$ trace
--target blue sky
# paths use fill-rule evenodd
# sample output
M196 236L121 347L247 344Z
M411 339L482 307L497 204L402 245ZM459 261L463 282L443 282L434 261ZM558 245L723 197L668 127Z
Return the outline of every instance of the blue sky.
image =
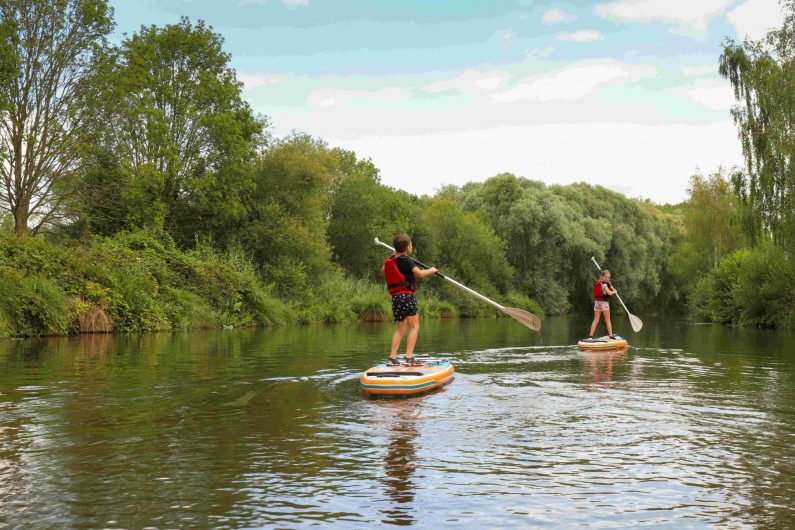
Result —
M506 171L550 183L588 182L659 202L676 202L685 198L688 178L697 170L709 172L741 163L740 149L729 111L734 100L728 83L717 75L717 63L723 39L759 38L768 28L779 25L783 16L776 0L615 0L567 2L520 0L361 0L110 0L116 11L117 41L144 25L174 23L182 16L204 20L225 38L225 48L245 86L244 95L256 112L269 116L275 135L301 130L370 158L381 170L383 183L417 193L432 193L444 184L462 184Z

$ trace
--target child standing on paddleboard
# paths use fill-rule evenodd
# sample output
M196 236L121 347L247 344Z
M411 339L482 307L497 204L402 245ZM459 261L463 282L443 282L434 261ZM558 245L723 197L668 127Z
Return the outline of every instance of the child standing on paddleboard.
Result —
M613 334L610 316L609 297L618 293L612 286L611 281L611 274L608 270L604 270L600 279L594 285L594 319L590 330L589 339L592 339L601 317L604 313L604 316L610 339L616 339L615 335Z
M413 251L412 241L408 235L400 234L394 237L393 245L395 249L395 253L385 260L382 270L384 274L388 290L392 298L393 319L396 324L396 329L392 339L390 356L387 361L387 365L398 366L397 353L407 325L409 329L406 349L405 360L406 364L412 365L418 364L413 357L413 352L419 330L419 323L416 299L414 295L416 288L416 281L437 272L437 268L420 269L410 255Z

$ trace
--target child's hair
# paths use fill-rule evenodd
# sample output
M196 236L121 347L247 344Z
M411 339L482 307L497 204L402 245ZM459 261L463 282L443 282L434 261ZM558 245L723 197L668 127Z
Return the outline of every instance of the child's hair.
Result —
M393 246L397 252L404 252L408 247L411 243L411 238L406 234L399 234L395 236L393 242Z
M602 277L603 277L608 274L610 274L610 271L606 269L602 271Z

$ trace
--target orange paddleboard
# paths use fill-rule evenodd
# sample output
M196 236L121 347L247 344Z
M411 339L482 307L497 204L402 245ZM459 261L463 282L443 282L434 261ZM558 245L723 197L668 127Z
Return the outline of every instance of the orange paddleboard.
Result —
M581 350L614 350L627 348L628 344L627 340L619 336L614 339L611 339L607 336L593 339L583 339L578 342L577 345Z
M428 392L451 382L454 377L454 367L449 361L441 360L426 361L422 366L388 366L384 364L377 365L369 369L359 378L363 391L369 395L392 396L408 396Z

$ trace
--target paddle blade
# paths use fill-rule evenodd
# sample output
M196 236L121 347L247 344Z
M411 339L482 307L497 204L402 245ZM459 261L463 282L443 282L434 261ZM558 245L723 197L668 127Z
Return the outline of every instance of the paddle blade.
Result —
M638 332L642 329L643 325L643 323L640 318L632 314L628 314L632 329L636 332Z
M524 310L516 308L502 307L501 311L505 314L513 318L532 330L536 331L540 331L541 327L541 320L536 316Z

